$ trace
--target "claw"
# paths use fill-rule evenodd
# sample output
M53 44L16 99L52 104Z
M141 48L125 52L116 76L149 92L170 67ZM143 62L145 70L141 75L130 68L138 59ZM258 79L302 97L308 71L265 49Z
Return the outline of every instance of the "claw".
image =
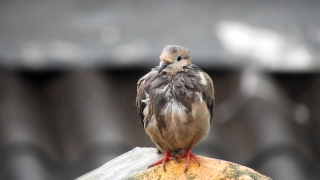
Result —
M190 161L190 158L195 160L200 168L200 164L199 160L194 153L192 153L190 149L186 149L183 155L176 155L172 156L170 152L166 152L163 158L156 162L150 165L148 168L150 168L160 164L162 164L163 169L166 173L166 165L168 161L172 160L172 159L176 161L181 158L186 158L186 165L184 171L185 174L188 170Z
M184 172L185 173L189 170L187 169L189 168L185 167Z
M160 164L162 164L162 166L165 172L166 172L166 163L172 159L174 158L172 157L170 152L166 152L163 158L156 162L150 165L148 168L150 168Z
M190 159L190 158L194 159L197 163L200 168L200 163L198 159L195 154L192 153L190 149L186 149L183 155L173 157L176 158L184 158L185 156L186 160L186 165L184 171L185 174L188 170Z
M163 169L166 173L166 165L165 164L161 165L163 166Z

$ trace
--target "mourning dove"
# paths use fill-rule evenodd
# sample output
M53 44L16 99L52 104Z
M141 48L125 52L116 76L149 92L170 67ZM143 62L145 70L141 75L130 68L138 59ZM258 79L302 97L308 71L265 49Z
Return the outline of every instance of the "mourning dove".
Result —
M212 80L207 74L194 64L192 64L192 60L188 49L184 47L173 45L167 45L163 50L160 56L160 64L155 68L138 80L136 102L137 110L140 116L142 124L146 132L154 143L159 151L165 154L163 158L149 167L161 164L166 171L165 165L169 160L186 157L185 173L188 170L190 158L192 158L200 165L198 158L191 151L198 143L208 135L211 121L215 104L214 93L214 88ZM183 155L178 154L184 151Z

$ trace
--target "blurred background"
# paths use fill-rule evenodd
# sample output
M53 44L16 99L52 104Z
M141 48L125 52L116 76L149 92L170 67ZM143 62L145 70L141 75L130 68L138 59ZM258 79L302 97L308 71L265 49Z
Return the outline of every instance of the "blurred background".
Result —
M66 1L14 0L5 0L0 2L0 179L9 180L62 180L73 179L100 166L110 160L136 147L154 147L139 121L135 106L136 81L159 63L159 56L164 46L169 43L189 47L194 62L209 74L215 83L216 95L216 108L209 137L198 145L193 151L198 154L234 162L248 166L276 180L285 180L320 179L320 47L320 1L312 0L284 0L202 1L181 0L161 1L138 0L134 1L102 1L70 0Z

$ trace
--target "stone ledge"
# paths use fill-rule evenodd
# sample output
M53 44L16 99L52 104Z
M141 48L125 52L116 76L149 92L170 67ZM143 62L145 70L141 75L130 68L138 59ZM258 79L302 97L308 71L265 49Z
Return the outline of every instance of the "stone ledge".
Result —
M121 179L140 180L155 179L159 180L164 179L180 179L195 180L199 179L203 180L207 179L214 180L269 180L271 179L247 167L236 164L231 162L209 158L201 156L198 156L201 164L200 168L195 161L191 159L188 172L184 173L185 159L180 159L176 161L171 161L167 163L167 170L165 173L161 165L148 169L146 168L154 162L161 159L162 155L155 154L156 150L153 148L136 148L108 162L102 166L78 178L77 180L106 180L110 179L115 180Z

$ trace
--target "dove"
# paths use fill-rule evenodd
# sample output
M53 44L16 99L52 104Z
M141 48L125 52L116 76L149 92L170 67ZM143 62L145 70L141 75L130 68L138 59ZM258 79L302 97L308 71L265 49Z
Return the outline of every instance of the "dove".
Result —
M161 164L166 172L166 163L173 159L186 158L186 163L184 172L188 171L190 160L193 159L200 165L199 159L191 151L200 141L207 137L210 130L210 126L215 106L214 89L213 81L210 76L193 63L188 48L175 45L166 45L160 56L160 65L154 68L148 73L138 80L137 87L136 107L142 124L145 131L155 145L158 151L164 153L164 157L148 167L152 167Z

